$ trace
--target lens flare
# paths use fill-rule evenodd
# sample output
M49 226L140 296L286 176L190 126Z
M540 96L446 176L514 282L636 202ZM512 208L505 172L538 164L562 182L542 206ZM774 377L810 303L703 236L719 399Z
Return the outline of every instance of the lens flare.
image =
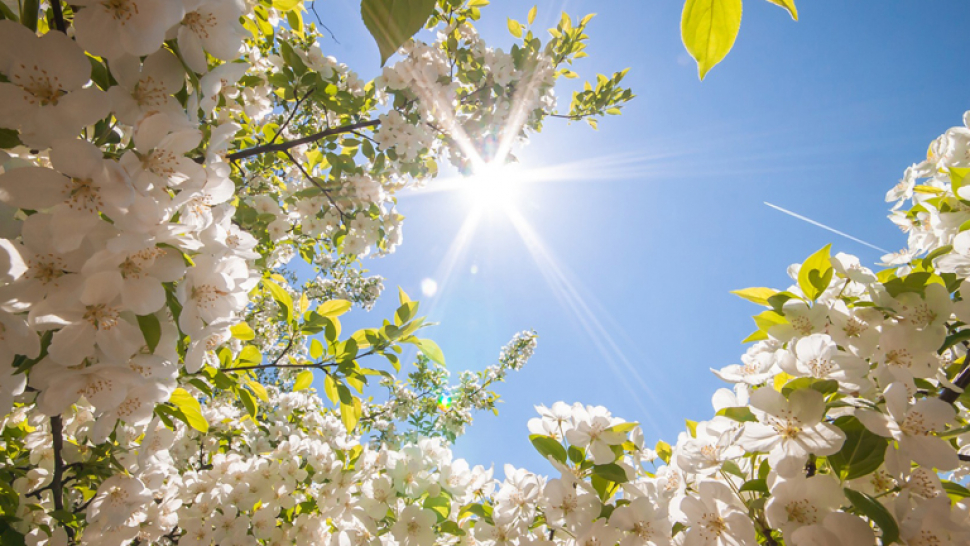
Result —
M440 411L445 412L451 408L453 403L452 398L449 394L443 393L438 396L437 401L437 406Z

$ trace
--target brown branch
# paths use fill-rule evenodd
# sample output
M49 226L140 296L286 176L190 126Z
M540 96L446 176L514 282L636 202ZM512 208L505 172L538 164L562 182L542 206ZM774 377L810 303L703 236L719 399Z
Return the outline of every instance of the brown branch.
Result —
M50 3L52 7L54 27L59 31L66 34L67 32L67 26L63 14L60 0L52 0Z
M244 159L269 152L286 151L292 148L317 141L327 137L350 132L356 130L380 125L380 120L371 120L328 129L300 138L284 142L256 146L251 148L229 154L225 157L231 161Z

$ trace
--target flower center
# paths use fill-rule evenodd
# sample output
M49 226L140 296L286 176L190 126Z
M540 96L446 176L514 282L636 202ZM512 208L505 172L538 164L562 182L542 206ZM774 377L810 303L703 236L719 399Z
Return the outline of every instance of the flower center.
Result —
M129 0L104 0L102 5L109 14L117 21L124 23L128 22L133 16L137 15L139 11L137 3Z
M99 304L95 305L87 306L83 319L87 321L98 330L109 330L118 324L119 316L118 310L105 304Z
M69 195L68 206L74 210L92 212L97 212L99 208L103 207L104 203L101 197L99 188L94 185L92 180L88 178L70 178L73 186L69 188Z

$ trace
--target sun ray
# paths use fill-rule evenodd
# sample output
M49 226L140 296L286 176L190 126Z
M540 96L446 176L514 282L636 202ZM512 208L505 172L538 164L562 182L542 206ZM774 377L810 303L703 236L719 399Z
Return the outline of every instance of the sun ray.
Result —
M659 401L647 382L626 357L610 333L603 325L574 284L568 277L561 266L526 220L515 209L509 209L507 213L510 220L522 239L541 273L557 298L563 306L569 310L585 331L590 333L590 338L611 371L628 392L656 433L660 434L662 430L656 420L651 416L658 410L668 419L674 419ZM655 407L650 410L643 400L644 393ZM642 391L638 393L628 380L631 376Z
M474 211L466 217L437 268L433 280L437 283L436 294L440 297L432 298L428 315L432 317L438 306L438 302L446 300L446 294L455 271L467 252L470 241L476 230L482 216L481 211Z

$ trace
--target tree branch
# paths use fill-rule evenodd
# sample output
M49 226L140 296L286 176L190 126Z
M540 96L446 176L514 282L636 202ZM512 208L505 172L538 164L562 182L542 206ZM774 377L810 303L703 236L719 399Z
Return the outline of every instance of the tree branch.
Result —
M50 3L52 8L54 25L57 31L67 34L67 26L63 16L62 8L60 0L52 0Z
M350 132L356 130L380 125L380 120L371 120L327 129L301 138L279 143L261 145L229 154L225 157L229 160L234 161L244 159L269 152L285 151L298 146L314 142L327 137ZM196 160L202 162L203 158L200 158Z

